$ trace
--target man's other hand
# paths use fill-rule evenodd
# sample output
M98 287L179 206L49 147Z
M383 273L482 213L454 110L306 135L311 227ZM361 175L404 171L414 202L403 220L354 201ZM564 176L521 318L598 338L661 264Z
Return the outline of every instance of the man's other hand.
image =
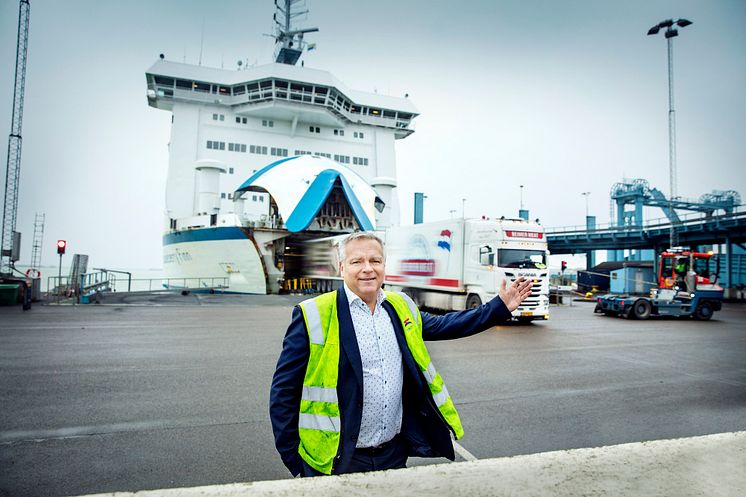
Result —
M531 289L533 282L532 280L528 280L524 277L520 277L508 287L507 282L504 278L502 282L499 296L508 309L511 312L517 308L531 293Z

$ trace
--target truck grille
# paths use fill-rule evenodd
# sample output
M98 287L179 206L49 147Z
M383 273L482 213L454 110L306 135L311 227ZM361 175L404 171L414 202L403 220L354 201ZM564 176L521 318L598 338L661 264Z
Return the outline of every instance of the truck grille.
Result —
M541 291L541 280L534 280L532 287L530 296L527 297L518 308L518 310L527 310L535 308L539 306L539 298ZM509 278L509 282L512 283L516 281L516 278Z

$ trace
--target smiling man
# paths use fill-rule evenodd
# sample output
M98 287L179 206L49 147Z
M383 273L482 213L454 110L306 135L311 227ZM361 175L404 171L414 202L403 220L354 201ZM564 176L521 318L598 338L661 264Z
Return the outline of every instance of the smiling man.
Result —
M424 341L462 338L478 333L511 318L512 311L531 293L531 282L521 278L508 288L504 282L499 296L478 308L439 316L421 313L412 300L404 294L382 291L385 263L383 242L372 233L360 232L348 236L339 243L340 270L344 280L343 288L303 302L294 308L272 383L270 395L270 415L277 449L284 463L294 476L311 476L403 468L409 456L455 458L450 434L457 439L464 435L461 421L443 380L430 359Z

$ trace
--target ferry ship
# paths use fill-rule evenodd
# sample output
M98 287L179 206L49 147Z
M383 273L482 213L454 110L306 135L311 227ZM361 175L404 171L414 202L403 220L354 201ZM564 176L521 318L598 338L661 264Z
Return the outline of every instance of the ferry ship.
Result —
M148 105L172 113L163 243L165 278L182 280L185 286L209 286L212 277L228 283L226 291L257 294L278 293L291 281L302 276L299 255L305 241L360 230L382 229L399 224L395 143L413 133L412 122L419 112L409 99L350 89L330 72L297 65L308 44L303 36L319 29L296 27L292 21L303 14L301 0L276 1L274 63L228 70L170 61L162 55L146 72Z

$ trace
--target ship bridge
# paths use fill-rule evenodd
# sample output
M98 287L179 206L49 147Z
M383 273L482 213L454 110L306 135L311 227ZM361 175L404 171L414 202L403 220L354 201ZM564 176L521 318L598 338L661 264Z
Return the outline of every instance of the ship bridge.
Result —
M233 71L160 60L146 72L148 102L150 106L171 111L175 102L199 103L229 107L234 114L290 121L294 130L298 123L342 127L348 123L369 125L393 129L396 139L405 138L415 131L411 127L412 120L419 114L416 107L406 98L356 91L348 88L330 73L326 71L275 63L252 67L243 70Z

